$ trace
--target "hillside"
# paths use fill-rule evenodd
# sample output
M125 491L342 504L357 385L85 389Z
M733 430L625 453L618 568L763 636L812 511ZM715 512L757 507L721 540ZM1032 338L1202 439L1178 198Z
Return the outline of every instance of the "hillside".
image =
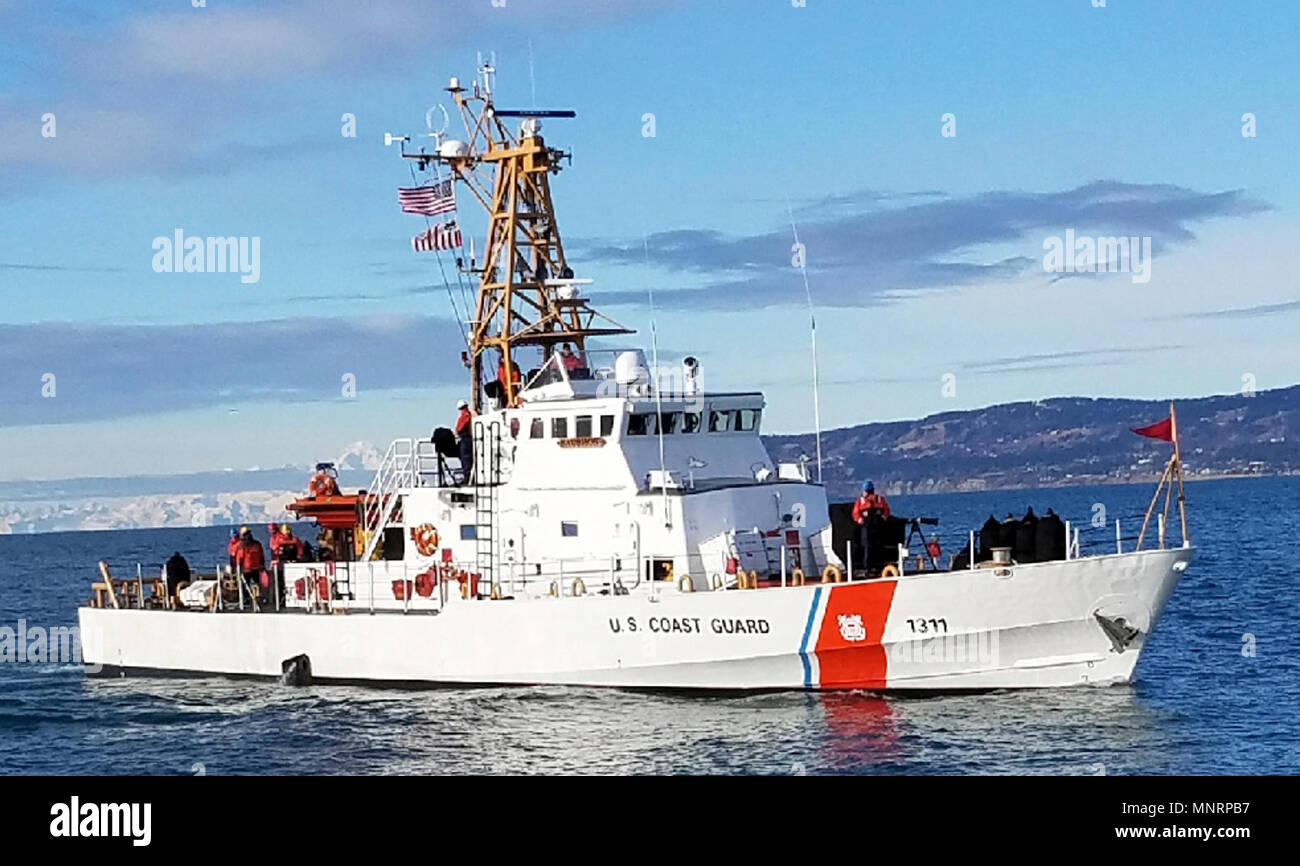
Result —
M868 424L823 432L824 480L840 496L870 477L886 491L912 493L1053 485L1067 483L1109 483L1151 480L1159 476L1171 445L1132 434L1129 429L1166 418L1168 402L1106 398L1057 398L937 414L919 420ZM1177 401L1180 440L1186 469L1191 476L1262 475L1300 473L1300 385L1248 395L1236 394ZM777 460L816 454L813 434L764 437L769 451Z

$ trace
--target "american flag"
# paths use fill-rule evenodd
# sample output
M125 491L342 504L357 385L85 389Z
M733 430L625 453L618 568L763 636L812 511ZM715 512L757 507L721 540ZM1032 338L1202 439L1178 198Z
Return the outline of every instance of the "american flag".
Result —
M435 216L455 211L456 207L452 180L449 178L432 185L398 189L399 202L402 212L427 216Z
M415 252L427 252L437 250L446 250L462 246L462 236L457 224L454 220L440 226L433 227L412 237L412 246Z

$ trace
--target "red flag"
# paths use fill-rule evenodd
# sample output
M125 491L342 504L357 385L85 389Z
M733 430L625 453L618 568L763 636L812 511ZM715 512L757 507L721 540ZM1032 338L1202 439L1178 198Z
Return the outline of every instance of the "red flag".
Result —
M1135 428L1131 428L1131 431L1139 435L1168 442L1173 442L1173 428L1172 417L1170 417L1145 427Z

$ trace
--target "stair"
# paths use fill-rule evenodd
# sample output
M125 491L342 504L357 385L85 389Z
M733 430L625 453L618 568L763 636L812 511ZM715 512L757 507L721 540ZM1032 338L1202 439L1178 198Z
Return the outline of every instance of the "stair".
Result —
M364 504L362 525L366 535L366 543L361 561L370 561L383 536L383 530L393 523L399 512L401 499L399 490L415 486L416 473L414 441L408 438L395 440L391 443L368 491Z

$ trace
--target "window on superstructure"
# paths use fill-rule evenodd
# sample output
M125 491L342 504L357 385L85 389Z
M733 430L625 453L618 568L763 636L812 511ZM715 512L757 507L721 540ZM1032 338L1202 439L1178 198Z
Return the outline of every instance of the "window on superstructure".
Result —
M561 533L563 537L578 537L578 523L565 521L561 523Z
M614 422L615 419L613 415L602 415L600 418L600 435L604 437L613 436Z
M686 412L683 414L682 427L682 433L692 433L699 432L701 425L701 414L697 412Z
M574 433L575 437L582 438L588 438L592 436L592 416L588 415L580 415L575 418Z
M664 435L672 435L676 430L678 425L679 413L664 413L659 416L660 429Z
M709 429L710 433L728 432L730 428L732 412L728 411L721 411L715 410L710 412Z
M535 418L531 420L530 431L530 439L539 439L544 438L544 421L540 418Z
M460 525L460 536L461 540L475 540L477 537L477 527L474 525Z
M628 416L628 426L627 433L631 436L652 435L654 432L653 415L640 413L636 413Z
M568 418L564 417L556 417L552 419L551 432L552 438L562 439L567 437Z
M741 409L736 411L735 428L738 431L752 431L757 429L760 410L754 409Z

